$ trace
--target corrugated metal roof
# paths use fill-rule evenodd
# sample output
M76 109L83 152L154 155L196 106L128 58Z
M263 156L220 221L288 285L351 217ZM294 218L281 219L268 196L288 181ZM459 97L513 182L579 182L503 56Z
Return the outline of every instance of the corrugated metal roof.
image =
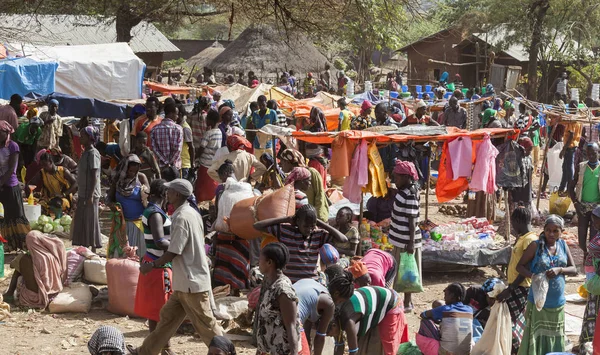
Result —
M18 42L39 45L80 45L114 43L117 37L114 18L108 17L79 16L69 15L10 15L0 14L1 27L17 29L19 31L0 31L0 41L13 43ZM135 53L156 52L176 52L180 50L172 43L151 23L142 22L132 29L132 39L129 45Z

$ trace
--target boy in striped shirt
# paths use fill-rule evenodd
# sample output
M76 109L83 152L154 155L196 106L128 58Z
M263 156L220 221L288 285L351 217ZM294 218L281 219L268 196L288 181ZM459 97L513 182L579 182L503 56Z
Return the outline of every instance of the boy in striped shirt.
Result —
M414 254L419 270L419 280L422 280L421 265L421 235L418 228L419 216L419 192L414 182L418 180L418 175L415 167L412 162L404 161L397 161L393 171L393 175L397 190L392 212L390 228L388 237L390 242L394 247L393 254L396 261L399 265L401 253L405 252L410 254ZM412 312L413 307L410 293L404 293L404 310L406 314ZM402 292L395 283L394 287L396 291Z
M296 212L295 216L269 219L255 223L253 227L260 231L271 234L275 237L288 248L290 256L289 261L283 273L294 283L301 279L309 278L317 280L318 276L317 269L319 250L325 243L328 243L331 237L342 243L347 242L347 237L336 229L317 219L315 207L307 204L300 207Z

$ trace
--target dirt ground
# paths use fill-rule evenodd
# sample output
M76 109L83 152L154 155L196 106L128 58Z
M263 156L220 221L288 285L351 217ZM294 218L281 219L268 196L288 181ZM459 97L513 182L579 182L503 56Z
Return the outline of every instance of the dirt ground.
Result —
M140 345L148 333L144 320L118 316L103 309L93 309L87 314L53 314L20 308L12 309L12 317L0 323L0 355L9 354L88 354L86 343L94 331L101 325L111 325L123 330L128 344ZM434 300L443 298L443 290L449 283L460 282L467 286L481 283L490 277L499 277L498 272L490 267L482 267L463 272L448 273L443 270L425 273L423 281L425 292L413 295L414 312L406 315L412 341L419 325L418 314L429 308ZM207 354L207 348L198 337L177 335L172 340L172 349L179 354ZM436 201L434 193L430 194L429 219L440 225L457 219L438 213L439 205ZM238 353L244 355L255 354L255 349L247 341L235 341ZM583 283L583 276L567 278L567 294L576 293L577 287ZM7 276L0 280L0 290L6 290L12 273L6 264ZM583 252L577 248L570 247L577 265L581 265ZM238 338L250 335L251 329L238 329L234 330ZM548 210L548 200L541 200L540 209L543 213ZM462 198L450 202L450 204L462 204ZM424 217L424 195L422 195L422 205L421 212ZM577 345L577 337L570 337L572 344ZM576 233L576 227L569 226L568 231ZM7 265L12 256L7 255ZM541 231L541 227L537 226L536 231ZM66 244L70 245L69 241L64 240Z

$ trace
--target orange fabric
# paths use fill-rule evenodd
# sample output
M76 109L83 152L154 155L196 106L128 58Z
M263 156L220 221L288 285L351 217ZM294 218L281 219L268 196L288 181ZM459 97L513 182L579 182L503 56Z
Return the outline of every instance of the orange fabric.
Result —
M358 142L357 140L344 139L342 136L338 135L332 142L332 156L336 158L330 160L329 172L332 178L333 179L346 177L350 175L350 164L352 160L352 156L355 148Z
M279 100L278 103L280 109L289 114L293 113L298 120L299 124L305 119L310 118L310 112L313 107L317 107L321 109L326 117L327 127L327 131L337 131L339 124L339 117L341 110L338 108L331 108L331 107L315 101L314 99L304 99L306 100L287 101L283 100ZM360 112L360 108L350 105L346 108L349 110L357 117Z
M153 128L160 123L161 123L163 118L160 116L156 116L156 118L146 126L143 130L147 135L147 146L152 148L151 143L151 138L150 133ZM147 120L148 120L145 114L140 116L134 122L134 126L133 130L132 135L137 135L141 130Z
M367 274L369 272L365 263L361 261L355 261L347 270L351 272L355 279L356 279Z
M445 141L443 148L441 159L438 170L438 179L436 185L436 195L439 203L443 203L452 200L468 189L468 179L463 177L455 180L452 179L451 172L448 172L447 167L449 163L448 145ZM472 161L475 161L475 149L473 149L472 156Z
M172 270L169 268L155 268L147 274L139 273L137 287L134 299L134 310L135 314L141 317L155 321L160 321L159 313L162 307L168 300L172 293L172 290L167 291L165 287L165 277L164 273L167 272L169 280L172 280ZM143 263L151 263L153 260L145 254L143 258ZM125 290L120 291L125 293Z
M407 321L402 306L399 304L396 308L388 312L386 315L378 325L378 330L383 350L384 355L396 355L400 344L409 341Z
M301 332L301 342L302 348L298 355L310 355L311 353L310 348L305 331L303 329Z
M158 91L162 93L177 94L189 94L190 90L194 90L197 88L191 87L179 86L175 86L146 81L143 83L148 87L154 91Z

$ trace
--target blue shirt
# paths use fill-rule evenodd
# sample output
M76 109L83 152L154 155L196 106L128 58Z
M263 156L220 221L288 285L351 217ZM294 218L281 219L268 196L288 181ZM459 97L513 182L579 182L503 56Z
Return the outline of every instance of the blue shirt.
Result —
M566 244L564 240L560 239L556 241L556 255L550 255L547 248L545 246L540 251L540 241L536 241L538 248L530 267L530 271L534 274L545 272L551 268L558 267L566 267L568 260L566 249ZM549 309L556 308L563 306L566 301L564 293L565 293L565 276L561 274L549 280L548 278L549 286L544 307ZM534 304L534 288L531 286L528 296L528 301Z
M254 111L251 117L255 129L261 129L264 125L270 124L277 125L277 114L275 110L270 110L268 107L263 117L260 116L260 110ZM272 147L271 139L269 139L264 147L261 147L258 138L258 134L254 141L254 147L260 149L268 149Z
M137 220L141 218L143 213L145 209L142 203L141 190L139 186L134 188L133 193L129 196L124 196L117 192L116 193L116 201L121 204L123 211L124 218L127 220Z
M458 354L468 354L471 349L471 344L473 328L473 310L470 306L464 305L461 301L453 304L441 306L431 310L434 320L440 321L440 332L441 338L439 346L448 352Z
M328 294L327 288L318 282L312 279L302 279L293 284L294 289L298 298L298 317L303 324L307 319L314 323L318 321L320 317L317 310L317 306L319 297L322 293Z

